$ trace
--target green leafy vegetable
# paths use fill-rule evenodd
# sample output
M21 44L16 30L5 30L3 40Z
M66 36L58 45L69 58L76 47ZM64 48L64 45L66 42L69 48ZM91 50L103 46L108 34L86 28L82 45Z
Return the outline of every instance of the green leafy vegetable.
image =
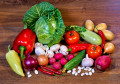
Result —
M35 5L30 8L25 14L23 19L23 23L26 25L24 27L26 28L27 27L34 31L35 33L35 26L36 22L39 18L39 17L44 15L48 13L50 12L48 11L52 11L55 10L54 6L51 4L47 2L43 2L39 4L37 4Z
M24 26L25 28L29 28L35 32L37 36L39 42L45 44L49 45L47 46L52 46L52 45L60 42L65 31L65 27L60 11L51 4L47 2L43 2L39 4L37 4L33 6L26 12L24 16L23 23L25 24Z
M36 23L35 29L37 37L38 37L38 41L41 43L46 44L48 44L48 46L52 46L53 44L58 43L60 42L65 31L65 27L62 19L60 11L57 9L54 11L53 12L55 13L50 13L48 14L50 15L46 16L45 15L40 17L38 21ZM49 18L47 17L49 16Z

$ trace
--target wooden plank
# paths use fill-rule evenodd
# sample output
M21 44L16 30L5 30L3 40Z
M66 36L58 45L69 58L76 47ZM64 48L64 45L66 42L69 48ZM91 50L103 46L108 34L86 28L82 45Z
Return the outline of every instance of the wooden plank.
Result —
M74 84L72 83L78 84L82 83L87 84L113 84L120 84L120 51L119 53L120 49L120 28L120 1L118 0L71 0L0 0L0 84L34 84L32 83L39 84L48 84L46 83L53 84ZM63 19L66 26L71 25L80 25L80 26L84 25L85 20L90 19L94 21L95 25L96 25L99 23L105 22L108 26L108 30L110 30L115 34L115 38L112 42L114 43L116 48L114 53L112 55L111 53L112 63L110 67L110 68L103 72L101 72L95 69L97 71L91 76L86 76L82 77L79 75L76 77L70 74L63 76L51 76L43 74L40 72L39 71L39 75L35 75L32 71L32 75L34 75L30 78L25 77L23 78L14 73L9 66L5 58L5 54L7 51L7 47L10 43L11 47L15 38L18 34L23 28L24 24L22 22L25 12L34 4L42 2L43 1L47 1L51 3L56 7L59 8L62 14Z

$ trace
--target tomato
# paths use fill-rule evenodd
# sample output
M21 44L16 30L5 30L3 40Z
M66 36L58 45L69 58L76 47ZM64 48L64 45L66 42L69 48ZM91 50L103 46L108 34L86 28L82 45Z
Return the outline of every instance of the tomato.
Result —
M77 31L72 30L70 31L68 31L65 35L65 39L66 43L70 45L70 44L74 44L78 43L80 38L79 33L75 32Z
M95 59L100 56L101 56L102 52L102 48L98 45L94 44L96 45L90 45L87 49L87 51L86 51L89 57Z

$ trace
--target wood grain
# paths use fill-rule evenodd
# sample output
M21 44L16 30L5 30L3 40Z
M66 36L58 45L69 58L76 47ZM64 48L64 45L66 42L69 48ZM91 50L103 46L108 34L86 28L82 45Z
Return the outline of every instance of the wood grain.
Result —
M120 0L0 0L0 84L47 84L74 84L96 84L120 84L120 41ZM110 68L103 72L96 70L96 73L91 76L87 76L81 77L80 75L76 77L70 74L69 74L65 76L50 76L43 74L39 72L39 75L34 75L34 73L32 71L33 76L30 78L25 77L23 78L14 73L9 66L5 58L5 54L8 50L7 51L7 47L10 43L11 47L14 40L18 33L22 30L24 25L23 25L22 21L25 13L31 6L37 3L44 2L42 1L46 1L51 3L56 7L60 9L65 25L80 25L80 26L84 25L85 20L89 19L93 20L96 25L99 23L105 22L108 26L108 30L112 31L115 35L115 39L112 41L115 45L115 51L112 55L111 53L112 63L110 67Z

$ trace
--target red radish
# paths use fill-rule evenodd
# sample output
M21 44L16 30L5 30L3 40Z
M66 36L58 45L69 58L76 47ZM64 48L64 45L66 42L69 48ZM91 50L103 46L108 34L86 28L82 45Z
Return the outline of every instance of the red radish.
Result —
M55 62L53 65L53 69L57 70L61 69L61 64L59 62Z
M61 53L56 53L54 56L56 60L59 60L63 58L63 54Z
M98 57L95 61L95 67L99 70L103 71L109 67L111 63L111 59L109 54L109 56L104 56L106 55Z
M55 58L51 58L50 57L49 62L51 65L55 63L56 61L56 59Z
M69 54L67 57L69 61L74 58L74 55L73 54Z
M60 60L60 62L63 66L64 65L67 63L67 59L63 58Z

